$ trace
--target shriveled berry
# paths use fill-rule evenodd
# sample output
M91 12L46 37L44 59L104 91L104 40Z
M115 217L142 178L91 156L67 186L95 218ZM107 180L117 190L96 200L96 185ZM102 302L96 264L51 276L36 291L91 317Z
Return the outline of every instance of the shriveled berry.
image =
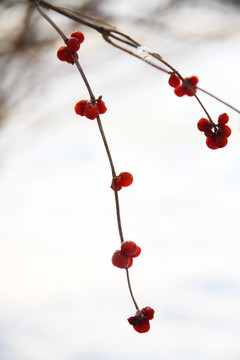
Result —
M112 264L115 266L119 268L127 268L129 266L130 262L130 257L125 254L120 250L116 250L113 255L112 258Z
M133 177L131 173L127 172L121 172L119 175L119 176L121 180L121 185L125 187L126 187L132 184L133 180Z
M134 328L137 332L142 333L148 332L150 328L150 324L148 319L144 317L144 318L139 319L139 320L137 324L138 325L133 325Z
M67 48L68 48L70 52L75 52L79 50L80 46L80 42L78 38L74 37L70 37L68 40Z
M80 101L76 103L74 108L77 115L84 116L84 112L86 104L87 104L87 100L80 100Z
M220 115L219 115L218 119L218 123L220 124L224 124L223 125L228 123L229 119L229 118L228 114L224 113Z
M171 74L168 81L169 85L174 88L178 87L180 85L180 81L179 77L175 74Z
M152 320L154 317L154 313L155 313L154 309L150 308L152 307L146 306L148 307L144 307L141 311L148 320Z
M96 118L99 114L98 108L96 104L95 104L90 101L88 101L84 109L84 114L88 119L92 120Z
M205 118L202 118L198 121L197 126L198 130L204 132L209 129L211 129L211 124L209 120Z
M136 316L132 316L127 319L130 325L136 326L138 324L139 320Z
M71 37L74 37L78 39L80 43L81 44L84 40L84 34L82 32L78 31L74 32L71 34Z
M133 257L136 253L138 249L138 248L135 242L131 241L126 241L121 244L121 248L122 252L128 256Z

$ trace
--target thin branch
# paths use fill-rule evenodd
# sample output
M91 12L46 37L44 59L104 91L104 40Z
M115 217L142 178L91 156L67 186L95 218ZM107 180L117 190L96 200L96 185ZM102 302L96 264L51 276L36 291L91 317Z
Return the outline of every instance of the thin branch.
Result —
M44 0L28 0L31 2L37 3L45 8L50 9L86 26L92 28L101 33L103 37L107 42L125 52L129 54L166 73L171 74L168 70L161 67L145 57L141 56L125 47L120 45L114 41L111 40L111 38L120 42L121 43L136 49L137 49L143 46L140 43L133 39L129 36L117 30L110 25L99 24L99 21L95 19L87 17L84 15L77 12L73 13L72 10L56 6ZM214 127L216 127L209 114L198 97L187 83L181 74L169 64L158 54L150 51L149 54L164 64L169 68L176 73L185 85L193 94ZM223 100L207 91L201 88L197 87L196 88L217 100L233 110L240 113L240 110L239 110Z

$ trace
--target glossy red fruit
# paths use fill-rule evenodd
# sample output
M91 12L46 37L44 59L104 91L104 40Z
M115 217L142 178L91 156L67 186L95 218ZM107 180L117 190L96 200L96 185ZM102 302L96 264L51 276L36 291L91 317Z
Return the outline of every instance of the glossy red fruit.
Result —
M179 77L175 74L171 74L168 81L169 85L174 88L178 87L180 85L180 81Z
M209 129L211 129L211 124L209 120L205 118L202 118L198 121L197 126L197 127L199 131L204 132Z
M79 50L80 46L80 42L78 38L74 37L70 37L68 40L67 48L68 48L70 52L75 52Z
M89 100L85 106L84 110L84 114L88 119L93 120L99 115L99 113L97 105L95 104L90 101Z
M133 180L133 177L131 173L127 172L121 172L119 175L119 176L121 180L121 185L125 187L126 187L132 184Z
M121 248L122 252L128 256L133 257L136 253L138 249L138 247L135 242L131 241L126 241L121 244Z
M84 116L84 112L86 104L87 104L87 100L80 100L80 101L76 103L74 108L77 115Z
M99 114L104 114L107 110L107 108L104 102L105 101L103 101L100 99L99 98L96 102L98 108Z
M219 115L218 119L218 123L221 124L223 124L224 125L228 123L229 119L229 118L228 114L224 113L220 115Z
M141 253L141 249L138 245L137 247L137 250L135 254L131 256L133 257L132 258L138 257Z
M117 267L120 268L127 268L129 266L130 262L130 257L126 255L120 250L116 250L113 255L112 258L112 264Z
M80 44L84 41L84 36L82 32L78 31L74 32L71 34L71 37L74 37L78 39Z
M150 308L152 307L146 306L148 307L144 307L141 311L148 320L152 320L154 317L154 313L155 313L154 309Z

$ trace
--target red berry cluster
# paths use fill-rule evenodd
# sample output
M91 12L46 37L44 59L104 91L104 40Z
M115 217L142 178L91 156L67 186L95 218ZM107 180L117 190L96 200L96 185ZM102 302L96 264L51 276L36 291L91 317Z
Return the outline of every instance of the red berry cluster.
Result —
M179 97L181 97L185 95L192 96L193 96L193 94L184 83L180 81L179 77L175 74L171 74L169 79L168 81L169 85L173 87L174 89L174 93ZM189 87L190 86L194 93L196 93L196 86L199 80L198 79L196 76L192 76L192 77L183 79L188 83Z
M126 187L132 184L133 180L133 177L131 173L127 172L122 172L115 178L117 190L118 191L122 189L122 187ZM114 183L112 180L111 187L114 191Z
M211 149L215 149L222 148L226 146L228 142L228 138L231 134L231 129L227 124L229 120L229 117L225 112L218 117L218 123L215 128L208 119L204 118L202 118L198 121L197 126L199 131L204 132L205 136L207 137L206 141L206 145Z
M154 318L154 314L155 312L151 307L147 306L140 311L136 311L138 312L133 316L129 317L128 320L129 324L132 325L135 330L140 333L144 333L150 330L150 325L149 320L151 320Z
M84 36L82 32L77 31L77 32L72 33L70 38L67 41L67 46L63 46L58 49L57 56L61 61L65 61L69 63L74 64L74 61L72 55L73 52L78 59L78 55L77 52L79 49L81 44L84 40Z
M103 114L107 111L107 107L106 107L104 102L102 101L101 96L96 100L95 104L93 101L89 100L80 100L80 101L76 103L74 108L77 115L84 116L91 120L95 119L99 114Z
M124 269L129 268L132 266L133 262L133 258L134 258L139 256L141 252L141 247L137 246L135 242L131 241L124 241L121 246L121 250L116 250L114 253L112 257L112 264L117 267L120 268Z

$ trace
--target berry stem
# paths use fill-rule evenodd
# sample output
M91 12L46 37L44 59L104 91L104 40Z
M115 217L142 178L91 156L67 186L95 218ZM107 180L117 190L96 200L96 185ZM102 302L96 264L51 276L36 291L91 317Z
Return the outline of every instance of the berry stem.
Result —
M235 111L239 113L240 113L240 110L239 110L230 104L226 102L218 97L207 91L197 86L196 87L197 89L212 97L223 104Z
M35 6L36 4L37 9L42 16L46 19L59 34L61 36L65 43L67 43L67 39L68 40L64 33L60 30L60 29L48 16L41 8L39 5L40 1L38 0L34 0Z
M135 299L133 294L131 285L130 281L129 272L128 268L126 268L126 273L128 286L131 297L137 311L141 311L140 310Z

